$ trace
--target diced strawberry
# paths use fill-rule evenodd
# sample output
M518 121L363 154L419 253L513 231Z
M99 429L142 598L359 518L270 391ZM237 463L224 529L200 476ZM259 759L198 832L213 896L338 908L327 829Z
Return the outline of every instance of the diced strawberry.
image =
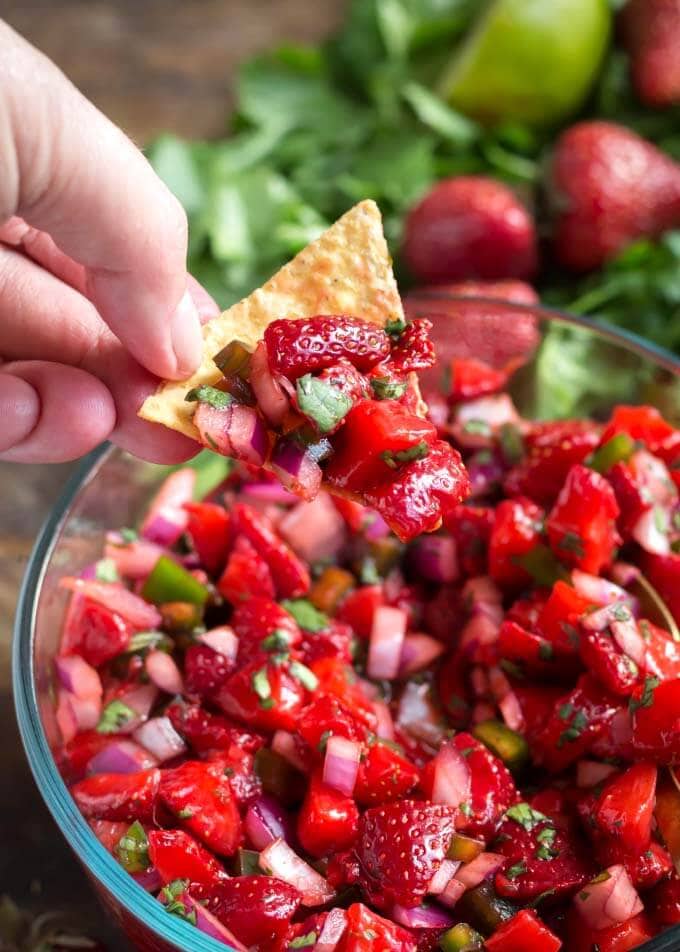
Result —
M229 678L222 686L214 698L216 704L227 714L242 722L259 730L272 731L279 729L290 731L295 730L298 717L307 699L307 692L303 684L294 676L288 661L280 665L273 662L255 659Z
M680 759L680 678L658 683L658 679L647 677L644 684L637 688L631 697L633 743L638 754L663 764L677 763Z
M101 773L80 781L71 787L71 793L78 807L85 817L104 820L132 822L136 820L143 822L152 820L155 801L162 773L156 768L127 774Z
M343 426L334 439L334 453L326 468L326 477L335 486L348 492L361 492L379 485L389 479L395 473L395 468L403 465L402 456L408 461L410 454L432 445L436 437L435 427L428 421L406 410L395 400L365 401L352 408L345 418Z
M251 507L238 502L232 509L232 529L236 535L243 534L269 567L279 598L291 598L304 595L310 587L310 577L307 568L290 547L279 537L271 523L263 514L257 512ZM271 597L267 592L261 590L255 594Z
M120 840L127 833L130 823L122 821L90 820L89 825L98 839L110 853L114 852Z
M213 695L230 675L234 668L234 662L206 645L198 644L188 646L184 658L184 684L187 694L202 698L207 698Z
M657 676L662 680L668 680L680 678L680 645L670 636L668 632L645 619L640 619L638 626L643 635L646 645L645 670L648 674Z
M297 830L299 841L305 851L316 857L322 857L329 853L347 849L353 844L358 835L359 813L354 799L343 794L323 783L321 771L315 771L308 787L306 795L297 817Z
M533 630L536 626L542 610L546 603L548 597L543 589L537 589L512 602L506 612L505 619L514 622L528 630Z
M207 907L242 943L249 947L279 950L288 933L289 925L300 904L300 895L297 889L289 884L271 876L255 875L227 879L210 890Z
M317 372L336 363L340 359L346 359L361 372L366 371L390 355L390 340L387 334L374 324L355 317L321 315L310 318L275 320L268 325L263 335L271 370L295 380L303 374Z
M94 730L80 731L66 744L58 751L57 758L60 770L66 782L71 783L81 779L85 775L88 764L95 755L111 744L112 734L104 734Z
M586 754L602 734L606 732L619 708L616 698L609 694L588 674L579 679L574 689L559 700L544 727L534 740L534 758L552 772L559 772Z
M669 878L657 885L649 895L648 900L648 906L658 926L666 927L680 923L680 876L674 871Z
M225 877L224 871L214 856L183 830L151 830L147 833L149 848L149 857L153 865L158 871L164 884L180 879L185 879L192 883L208 885L216 882Z
M601 438L601 444L605 444L614 436L620 433L626 433L635 441L643 442L651 453L656 453L663 445L665 441L675 433L674 428L664 420L661 414L655 407L642 405L636 406L618 405L614 410Z
M485 941L485 948L490 952L557 952L562 946L561 940L539 919L533 910L524 909L500 925L491 937Z
M196 837L212 850L220 855L231 856L242 843L241 823L229 782L220 766L196 761L187 761L179 767L162 771L158 797L168 810Z
M615 526L619 510L612 488L600 474L581 465L576 465L570 470L565 483L547 520L547 529L551 547L559 559L584 571L596 574L612 560L615 548L620 542Z
M222 569L225 563L230 543L229 522L229 515L223 506L207 502L195 503L184 503L184 508L189 512L189 518L187 532L204 568L211 574L216 574Z
M235 725L226 718L207 711L197 704L185 705L180 702L175 702L166 709L166 714L170 719L173 726L187 741L197 753L204 753L211 750L227 750L233 745L249 753L257 751L264 743L264 738Z
M350 626L334 619L330 619L326 628L314 633L306 632L301 649L305 663L310 665L319 660L326 658L337 658L347 663L352 660L352 650L353 632Z
M338 948L338 952L416 952L416 941L410 932L371 911L368 907L360 903L354 903L349 908L347 914L347 930Z
M652 938L653 929L645 913L641 913L621 924L602 929L591 929L584 923L583 918L578 910L572 907L568 915L568 952L592 952L594 947L602 952L627 952L636 948Z
M372 704L367 698L361 686L357 681L356 674L352 667L338 658L326 657L312 663L311 668L319 680L319 686L316 697L322 694L329 694L338 698L350 711L356 721L372 732L376 731L377 721Z
M234 545L223 572L217 584L220 594L234 606L253 597L261 596L273 599L275 595L275 586L269 566L263 557L256 551L247 538L239 537Z
M356 718L352 710L336 696L317 692L308 705L298 718L296 728L299 734L318 758L323 756L324 740L333 735L353 740L361 740L365 735L365 728Z
M456 735L451 742L466 759L470 770L471 782L469 807L462 810L456 817L456 827L471 837L489 840L493 835L505 811L519 798L512 776L501 760L469 733L462 732ZM424 770L421 786L427 790Z
M272 646L275 652L289 650L283 645L284 640L291 649L301 642L301 632L292 615L270 598L256 596L237 605L231 618L230 623L239 640L238 663L243 664L261 656L269 649L261 643L279 631L281 636L278 640L280 644Z
M578 624L581 615L591 607L588 600L579 595L573 587L560 580L554 584L549 597L539 614L536 624L537 630L552 644L556 651L564 655L576 655L580 640Z
M504 500L496 506L495 518L488 549L489 566L491 577L501 585L509 587L518 587L528 583L530 574L517 562L539 544L543 527L544 511L525 497L513 500Z
M507 372L492 367L483 361L472 358L454 358L450 364L449 371L448 396L449 402L454 403L497 392L506 385L508 378Z
M443 516L467 497L470 491L470 482L459 453L444 441L434 441L425 458L407 464L382 486L365 494L366 502L378 511L401 541L408 541L420 533L435 531L441 524Z
M639 669L633 660L621 650L609 631L593 631L582 628L580 635L580 656L584 665L602 684L609 691L618 695L629 696L640 680Z
M523 672L539 677L563 674L563 661L556 653L551 642L547 641L539 635L527 630L513 621L504 620L499 630L497 646L500 657L513 662L518 665Z
M67 616L66 625L63 637L69 653L79 653L92 667L99 667L119 654L128 647L134 628L118 614L102 605L76 593L72 598L72 606Z
M435 346L429 338L429 332L433 324L427 319L418 318L408 323L392 350L391 361L398 370L407 372L427 369L435 363Z
M495 519L494 509L490 507L475 507L462 504L447 512L444 517L444 524L455 540L459 566L463 575L471 577L488 574L488 561L487 550Z
M600 442L600 431L598 426L590 421L571 420L533 423L525 439L526 455L507 475L504 484L505 492L512 496L523 495L544 506L552 505L573 464L582 463Z
M624 866L635 888L639 890L648 890L657 884L674 869L673 861L668 851L658 843L652 841L642 853L635 851L626 850L612 842L602 839L596 843L596 854L600 866L605 868L614 865L620 864Z
M448 806L408 800L370 808L361 816L359 839L355 849L362 872L362 886L370 901L381 908L389 907L395 902L408 907L418 904L425 897L431 879L445 858L454 832L455 810Z
M219 767L227 778L239 810L246 810L262 793L262 783L254 768L254 756L233 744L227 751L211 751L205 756L208 762Z
M504 819L493 842L493 850L508 858L502 869L495 876L495 888L499 895L525 903L530 902L548 891L557 897L566 898L591 879L596 871L593 866L577 848L577 843L573 838L557 828L551 820L534 811L528 804L516 804L509 812Z
M362 638L370 638L374 613L377 608L384 604L384 596L382 586L378 585L366 585L353 590L344 598L337 612L337 618L349 624L356 635Z
M337 363L327 367L318 375L318 379L327 383L351 398L355 404L363 399L371 398L373 393L366 377L362 374L347 359L342 359Z
M680 553L672 553L668 555L657 555L644 552L642 562L642 569L668 607L676 622L680 625Z
M620 515L618 519L618 525L624 536L628 536L640 518L650 506L645 500L642 492L643 488L638 482L630 466L624 462L619 462L608 471L607 478L613 488L620 511Z
M409 760L391 746L378 741L368 747L360 764L354 794L358 803L363 806L373 806L403 798L417 785L419 778L419 771Z

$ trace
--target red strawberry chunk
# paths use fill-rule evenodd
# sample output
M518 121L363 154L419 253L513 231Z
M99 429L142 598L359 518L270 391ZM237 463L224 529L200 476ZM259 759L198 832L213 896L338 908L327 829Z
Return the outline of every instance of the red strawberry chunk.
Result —
M459 453L444 441L434 441L425 458L406 464L390 481L366 494L366 501L378 511L401 541L408 541L420 533L435 531L441 524L443 516L469 495L470 483Z
M411 933L375 913L361 903L354 903L349 908L347 914L347 931L340 944L337 952L416 952L417 946L416 940Z
M200 502L202 503L185 503L184 507L189 513L187 532L204 568L211 574L215 574L223 568L230 544L229 523L229 515L223 506L212 503Z
M80 781L71 787L71 793L80 811L87 818L115 821L136 821L146 822L151 821L162 772L155 768L127 774L101 773Z
M501 924L491 937L485 941L485 948L490 952L557 952L562 946L561 940L539 919L534 911L525 909L518 912L515 916Z
M653 763L639 763L610 778L606 783L594 806L592 817L595 827L626 849L642 852L649 846L651 838L651 829L655 800L657 769Z
M612 560L614 551L620 541L615 525L619 510L614 493L610 485L600 474L581 465L575 465L570 471L555 505L548 516L547 529L551 547L559 559L586 572L597 574Z
M628 952L644 944L647 940L651 939L654 931L650 922L645 913L640 914L619 925L601 929L591 929L586 926L579 911L572 906L568 914L568 952L592 952L594 947L602 952Z
M261 656L269 650L286 651L284 641L290 649L300 644L301 632L292 615L270 598L256 596L236 606L230 624L239 640L238 663L241 665ZM278 645L262 646L262 642L276 634L280 635L276 639Z
M419 904L426 894L429 883L446 856L454 831L455 810L451 807L408 800L367 809L360 821L359 840L355 851L361 868L361 885L371 902L383 908L395 903L408 907Z
M312 777L304 800L297 817L297 830L299 841L305 851L316 857L321 857L329 853L347 849L352 846L358 835L359 813L353 798L343 794L323 783L321 771L316 771Z
M656 886L648 898L648 905L658 925L666 927L680 923L680 876L674 871L670 877Z
M490 573L493 579L501 585L509 587L518 587L528 582L530 578L529 573L517 562L540 543L544 514L543 510L524 497L514 500L504 500L496 508L495 520L490 539L488 553Z
M298 717L308 697L307 691L301 682L291 673L292 669L287 661L279 665L272 661L264 661L256 659L242 668L221 687L214 700L225 713L246 724L263 731L274 731L278 729L289 731L295 730Z
M382 585L368 585L352 590L343 600L337 612L337 619L350 625L356 635L362 638L370 638L374 615L377 608L384 604L385 600Z
M392 351L391 361L397 370L407 372L426 369L433 366L436 358L434 343L429 339L429 332L433 326L430 320L418 318L409 323L398 339Z
M68 653L79 653L92 667L98 667L115 657L127 648L133 633L134 628L118 614L84 596L77 594L72 597L71 607L68 613L63 640L68 647Z
M339 315L289 320L275 320L266 327L264 334L264 341L271 370L295 380L303 374L316 372L333 365L344 358L363 373L390 355L390 340L387 334L376 325L358 318Z
M299 717L296 727L299 734L318 758L324 755L324 743L329 736L335 735L351 740L362 740L366 733L364 725L358 720L350 707L337 697L331 694L317 693Z
M77 733L58 753L57 757L59 768L67 783L72 783L81 779L85 775L88 764L93 757L116 739L115 735L98 733L95 729Z
M209 698L214 694L229 676L234 668L234 662L205 644L189 645L185 653L184 660L184 683L187 694L202 698Z
M108 851L113 854L120 840L127 832L129 828L129 823L122 821L90 820L89 825L95 834L97 838Z
M218 881L225 876L223 868L211 854L183 830L151 830L147 833L149 848L149 857L153 865L158 871L164 884L180 879L186 879L190 882L208 885Z
M677 624L680 625L680 553L672 553L668 555L656 555L649 553L644 553L642 561L642 569L667 605Z
M246 538L239 536L228 558L226 566L217 584L220 594L234 606L253 597L262 596L273 599L275 595L275 587L271 571L266 561Z
M206 759L221 770L227 778L239 810L247 809L262 793L262 784L254 769L254 756L233 744L227 751L213 751L209 752Z
M633 712L631 717L634 747L638 754L663 764L674 764L680 762L680 678L659 683L657 678L645 678L645 683L634 691L630 702Z
M495 520L495 511L490 507L476 507L460 504L445 514L443 523L453 537L456 543L459 566L465 576L484 575L488 573L488 559L487 550Z
M628 873L635 888L639 890L647 890L656 885L674 869L673 861L669 852L662 846L654 841L650 842L647 848L641 853L624 849L620 846L602 839L596 843L596 854L599 865L603 868L622 863Z
M532 632L527 630L513 621L505 620L499 630L497 646L500 657L513 662L519 666L522 672L529 673L538 677L564 674L561 661L557 656L551 643Z
M573 420L534 423L525 438L526 456L505 476L504 489L510 496L523 495L544 506L552 504L569 471L574 464L581 463L597 446L600 441L600 431L597 425L589 421Z
M371 398L374 394L365 376L358 371L349 361L343 359L336 364L326 367L317 378L329 384L348 396L356 403L363 399Z
M175 729L180 733L196 752L201 753L213 750L228 750L232 745L250 753L257 751L264 743L264 738L235 725L225 717L208 712L197 704L185 705L176 701L167 708L166 713Z
M232 526L236 535L243 534L269 567L279 598L291 598L303 595L310 589L310 576L306 566L286 543L279 537L269 519L249 506L237 502L232 511ZM253 593L270 597L268 592L261 590Z
M618 433L626 433L635 441L643 442L651 453L656 453L676 431L669 423L664 420L661 414L655 407L642 405L636 406L618 405L613 411L612 416L601 437L602 446Z
M360 764L354 794L357 802L363 806L374 806L403 798L412 791L419 781L419 771L407 758L391 746L377 741L368 747Z
M580 655L585 666L603 685L608 690L617 695L628 696L640 681L638 666L617 645L609 631L596 632L581 628Z
M179 767L162 771L158 797L172 814L196 837L212 850L220 855L230 856L236 851L242 840L241 823L229 782L220 766L194 761L187 761Z
M507 371L496 369L483 361L473 358L454 358L450 364L450 382L448 388L448 399L450 403L454 403L494 393L503 388L507 384L508 376Z
M541 610L536 622L536 627L540 634L552 644L555 651L563 655L575 655L579 648L580 638L578 624L580 616L591 607L587 599L578 594L574 588L560 580L555 583L547 600Z
M287 883L273 877L262 875L253 875L225 880L210 890L207 907L245 946L263 949L278 949L287 935L290 922L300 904L300 895L297 889Z

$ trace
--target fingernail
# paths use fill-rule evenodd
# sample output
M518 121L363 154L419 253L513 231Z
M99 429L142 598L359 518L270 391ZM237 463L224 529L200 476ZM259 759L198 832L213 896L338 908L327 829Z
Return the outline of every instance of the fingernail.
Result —
M8 450L24 441L34 429L40 417L41 404L39 395L31 385L21 378L8 373L0 373L0 452Z
M200 363L202 355L202 337L198 310L187 290L182 297L170 321L170 329L172 345L176 360L177 373L178 377L188 377L195 371Z

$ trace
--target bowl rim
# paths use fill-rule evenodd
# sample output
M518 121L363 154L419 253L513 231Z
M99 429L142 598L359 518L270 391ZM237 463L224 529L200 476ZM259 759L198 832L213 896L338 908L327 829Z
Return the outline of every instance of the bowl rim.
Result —
M82 459L47 516L28 559L19 594L15 616L12 658L12 679L15 710L24 751L38 789L48 809L80 863L115 902L159 939L185 952L234 952L233 947L212 938L176 916L168 915L161 904L130 877L101 844L76 806L57 768L40 719L33 666L35 627L38 603L49 561L74 502L86 486L95 479L100 468L117 449L108 442L100 445ZM523 313L531 312L541 320L586 330L607 341L625 348L680 377L680 358L634 333L612 325L537 304L523 304L492 298L438 292L434 289L426 295L427 299L463 300L503 307ZM659 934L639 948L648 952L673 952L680 937L680 924Z

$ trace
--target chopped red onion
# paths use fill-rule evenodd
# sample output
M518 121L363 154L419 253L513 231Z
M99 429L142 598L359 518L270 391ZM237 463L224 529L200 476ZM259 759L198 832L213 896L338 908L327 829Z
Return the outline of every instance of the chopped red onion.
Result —
M646 661L647 649L644 640L635 620L634 618L624 621L615 620L611 622L610 629L614 640L620 649L639 666L644 666Z
M282 757L293 766L304 773L308 773L308 767L302 758L298 749L294 735L284 730L277 730L272 737L271 749Z
M380 698L382 695L379 687L373 682L365 678L358 677L356 682L359 686L363 694L368 700L373 701Z
M120 699L125 705L137 713L139 720L135 725L136 727L140 720L146 720L158 697L158 688L153 684L144 684L131 689L121 696Z
M376 733L377 737L386 740L393 741L395 737L393 718L389 707L384 701L378 700L373 700L372 704L376 717L377 722Z
M488 673L490 690L507 726L512 730L520 732L524 729L524 718L519 701L508 679L499 667L491 667Z
M430 688L428 684L418 684L414 682L408 682L404 687L398 704L397 723L407 734L438 749L446 735L446 727L433 704L429 694Z
M83 595L119 615L134 627L140 630L155 629L159 627L162 620L158 609L119 584L84 580L71 577L63 577L59 584L75 593Z
M279 838L269 845L260 853L259 862L260 868L265 871L297 888L302 897L302 903L307 906L319 906L331 901L335 897L335 892L328 882L315 870L295 853L283 839Z
M472 654L481 646L494 644L498 639L500 628L500 622L485 612L477 611L464 625L460 634L459 645L467 654Z
M183 505L192 500L196 479L196 471L188 467L184 467L170 474L163 483L150 505L146 516L141 525L140 535L149 541L168 548L178 541L188 524L188 514Z
M198 640L229 660L235 661L238 653L239 640L231 627L227 625L223 625L210 630L198 635Z
M155 893L164 885L159 871L153 866L144 871L130 874L137 884L141 886L146 892Z
M488 676L486 670L480 666L475 666L470 671L470 684L475 697L479 698L483 698L487 696L490 690Z
M462 865L456 873L455 878L462 883L467 889L471 889L477 886L500 868L506 860L505 856L489 852L482 852L474 859L468 863Z
M115 740L92 757L87 766L87 774L112 773L118 773L122 774L133 773L153 767L158 766L158 761L152 753L139 744L129 740Z
M327 493L319 493L312 502L299 503L283 516L278 526L278 531L298 555L311 563L321 560L336 560L347 541L347 534L344 521Z
M199 403L194 414L193 420L200 433L202 444L211 447L221 454L258 467L263 465L268 454L269 444L266 428L262 419L255 408L234 403L225 407L217 408L205 403Z
M451 879L454 877L461 864L459 861L454 861L446 859L442 861L437 871L432 878L428 887L428 892L432 895L437 895L443 892Z
M344 909L336 907L330 910L327 915L316 943L313 948L314 952L335 952L347 929L347 914Z
M496 715L496 710L493 705L485 701L479 701L473 707L471 713L471 720L473 725L481 723L485 721L495 719Z
M366 518L363 533L367 541L372 542L378 541L388 536L391 530L381 515L373 510L366 509Z
M457 808L469 799L471 787L471 775L469 766L466 759L451 742L446 742L440 749L434 759L434 776L432 789L431 800L436 803L442 803Z
M497 395L481 397L458 405L455 409L451 430L457 442L466 449L476 449L491 446L494 440L494 434L505 424L519 424L521 420L509 394L502 393Z
M282 386L281 381L274 376L270 369L265 344L261 340L256 347L250 359L250 384L258 404L268 423L273 427L278 427L283 421L290 408L290 400Z
M56 656L55 661L55 666L59 680L63 687L77 697L82 698L101 698L103 691L101 679L97 670L86 662L80 655L70 655L68 656Z
M633 584L639 577L640 571L637 567L629 563L620 561L614 563L611 568L610 573L614 582L618 585L625 588Z
M162 716L148 720L134 731L134 739L162 763L186 752L187 747L182 738L175 730L169 718Z
M671 552L670 541L670 512L666 508L656 505L642 514L636 522L631 531L631 535L645 551L660 555L667 555Z
M180 670L172 657L165 652L155 649L148 653L145 659L145 669L151 681L161 690L171 694L181 694L183 690L183 680Z
M589 883L574 896L574 904L583 920L590 928L600 930L624 923L638 914L643 910L643 904L624 866L619 864L606 869L607 878Z
M289 506L297 502L297 497L283 488L278 481L265 482L248 483L241 487L240 491L240 495L246 498L246 501L251 502Z
M271 468L286 489L307 501L313 500L319 492L322 480L322 470L318 464L304 446L291 437L280 437L275 444L270 461Z
M443 891L437 895L437 901L449 908L453 908L467 890L467 887L455 877L450 879Z
M126 578L134 580L147 578L161 555L173 558L175 557L164 548L143 538L137 539L124 544L119 533L108 533L104 553L105 557L113 561L120 576Z
M389 680L394 678L398 675L400 661L408 620L406 611L392 606L379 606L374 613L369 645L367 670L370 677L378 680L383 679Z
M450 927L455 920L447 911L436 905L423 905L418 907L408 908L395 904L392 908L391 916L394 921L403 926L414 929L442 929Z
M249 952L248 948L236 938L228 928L197 899L192 896L190 892L185 890L176 897L177 901L183 905L189 912L195 913L195 927L210 937L226 945L235 952Z
M102 703L101 698L96 696L80 697L70 693L69 698L72 711L79 730L89 730L95 728L99 722L102 710Z
M263 793L247 810L244 823L245 831L254 849L259 851L264 849L277 839L281 838L288 842L293 841L293 824L290 816L273 797Z
M337 735L333 735L327 740L323 771L323 782L332 788L347 796L352 796L356 782L361 756L361 744Z
M416 633L404 636L398 674L402 677L424 670L444 653L445 648L441 642L426 634Z
M479 499L497 491L504 478L505 470L499 457L492 453L487 449L483 449L471 456L466 464L470 481L470 495L472 499Z
M57 702L55 714L56 722L64 744L69 743L77 733L79 728L71 702L73 695L64 688L60 688L57 693Z
M577 765L576 782L578 788L591 788L598 785L613 773L617 772L618 768L612 765L590 760L583 759L578 761Z
M632 616L629 608L623 601L619 600L608 604L590 613L586 612L581 616L580 621L584 628L593 631L603 631L615 621L620 620L632 620Z
M409 555L409 560L420 576L430 581L441 583L447 583L455 581L458 577L459 572L455 540L451 536L443 535L439 536L422 536L413 543Z
M605 606L615 602L629 602L631 598L630 594L624 589L606 579L574 569L572 573L572 583L578 594L589 601L601 606Z

